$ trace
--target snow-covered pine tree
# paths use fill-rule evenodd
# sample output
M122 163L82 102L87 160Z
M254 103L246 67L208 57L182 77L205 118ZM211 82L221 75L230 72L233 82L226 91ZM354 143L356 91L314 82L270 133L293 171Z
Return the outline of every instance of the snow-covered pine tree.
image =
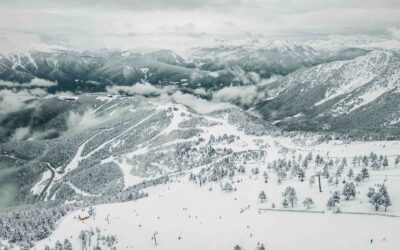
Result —
M395 168L396 166L397 168L400 163L400 155L396 157L395 160L394 165L395 163Z
M287 200L288 199L284 199L282 202L283 207L286 208L287 208L289 204ZM273 203L273 205L274 205L274 204Z
M354 176L354 172L352 168L350 168L347 175L349 178L350 179Z
M379 164L376 160L372 162L371 167L373 170L379 170L380 168L380 162Z
M71 242L67 239L65 239L63 245L63 249L61 250L73 250L73 247Z
M304 201L303 200L303 205L307 207L307 209L310 209L310 205L311 207L314 203L313 201L310 197L306 197Z
M356 190L355 186L353 182L348 182L350 183L346 183L343 188L342 193L346 198L344 199L349 200L351 196L352 197L354 198L356 195Z
M336 206L337 205L335 204L340 202L340 193L337 191L335 191L328 200L327 205L328 209L330 210L331 208Z
M378 211L380 206L384 204L385 202L385 198L381 192L374 192L372 196L371 196L369 201L374 207L376 211Z
M358 186L359 183L360 182L364 179L362 179L362 176L359 172L359 174L357 174L354 180L355 180Z
M325 165L323 169L322 175L327 179L330 177L329 169L327 165Z
M261 191L259 194L258 198L259 198L261 202L265 202L267 198L267 197L264 191Z
M299 180L303 181L305 176L305 171L303 169L299 168L297 171L297 175L299 179Z
M333 207L334 207L336 203L335 202L333 198L331 197L330 197L327 202L327 206L329 210Z
M256 250L265 250L265 248L264 244L261 243L260 245L259 242L256 248Z
M387 207L391 206L392 205L391 200L388 194L386 186L383 184L380 188L378 192L382 193L382 194L384 198L384 203L382 204L385 208L385 212L387 211Z
M288 186L285 190L282 195L283 195L284 199L285 200L289 203L290 203L293 208L294 205L297 201L297 197L296 192L294 188L290 186Z
M57 240L56 244L55 245L55 250L63 250L63 246L61 242Z
M235 245L233 249L234 250L243 250L243 248L241 246L237 245Z
M340 192L339 191L335 191L331 194L333 195L331 196L335 202L336 203L340 203Z
M233 188L231 184L227 182L228 183L225 183L224 187L223 185L223 190L227 192L229 192L233 191Z
M382 163L384 170L387 166L388 167L389 164L387 156L385 156L383 160L383 163Z
M367 197L370 198L375 194L375 189L371 187L370 187L368 192L367 193Z
M341 177L342 173L344 169L344 167L342 166L338 166L336 173L337 178L338 177Z
M363 180L367 178L369 178L369 173L367 168L363 168L361 172L361 175Z
M307 169L308 167L308 161L305 159L306 160L302 161L302 168Z

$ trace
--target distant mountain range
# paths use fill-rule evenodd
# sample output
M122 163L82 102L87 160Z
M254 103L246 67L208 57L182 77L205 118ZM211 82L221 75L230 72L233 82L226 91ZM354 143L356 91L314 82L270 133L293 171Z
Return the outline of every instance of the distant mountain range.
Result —
M246 106L259 114L265 119L285 129L292 130L351 132L359 134L376 132L394 136L399 133L400 110L399 103L399 52L394 49L385 49L351 43L355 46L345 46L341 43L329 46L323 42L302 44L285 41L262 42L255 40L238 43L226 42L214 46L194 48L183 56L168 50L145 52L108 50L86 51L82 52L67 50L48 52L33 52L27 54L0 56L0 88L26 88L28 83L38 78L55 83L43 86L48 92L71 91L76 93L101 92L112 86L131 86L139 82L145 82L158 87L171 86L185 93L190 93L206 99L212 99L214 93L226 87L237 86L255 86L259 93L267 93L268 98ZM13 128L17 124L26 126L28 121L25 116L16 113L0 118L2 136L11 132L5 128ZM266 79L277 75L281 76L276 81L265 83ZM56 117L59 115L49 112L39 117ZM32 113L25 111L29 113L28 117L39 115L37 110ZM28 123L42 124L40 119ZM368 44L377 44L375 40Z
M28 54L0 56L0 80L22 83L28 82L35 78L45 79L58 82L56 86L49 87L49 91L76 91L89 92L104 91L106 86L115 85L132 85L138 82L145 81L155 85L168 85L173 84L182 89L194 89L200 87L213 90L232 85L242 85L256 83L254 77L246 76L247 73L256 73L262 78L267 78L273 75L286 75L302 68L306 68L330 61L352 59L369 51L361 49L346 49L328 53L315 50L310 46L285 41L279 42L261 43L255 42L243 44L229 44L203 48L195 48L184 58L169 50L163 50L145 53L128 51L103 50L80 52L67 50L50 52L33 52Z

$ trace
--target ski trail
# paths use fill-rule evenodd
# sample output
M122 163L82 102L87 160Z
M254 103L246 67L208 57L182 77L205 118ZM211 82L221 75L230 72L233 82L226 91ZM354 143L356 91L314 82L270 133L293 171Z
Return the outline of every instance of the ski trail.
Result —
M91 156L103 148L110 143L111 143L116 140L116 139L121 137L129 132L146 121L158 113L154 113L152 114L151 114L134 125L130 127L118 135L110 139L103 143L95 149L93 150L85 156L80 158L85 159Z
M144 122L149 119L157 113L153 113L148 116L115 137L105 142L98 147L91 151L91 152L84 156L82 156L82 153L84 149L88 142L89 142L100 133L111 129L106 129L99 131L90 137L83 143L79 146L77 151L73 158L64 169L64 173L60 174L57 174L56 176L50 184L47 189L47 190L51 190L51 189L55 182L59 182L62 181L63 177L70 172L75 169L79 166L79 162L91 156L100 150L108 144L114 141L115 139L120 137L127 133ZM54 193L50 198L49 196L49 192L46 193L45 201L53 199L56 193ZM80 193L83 193L85 191L79 190ZM85 192L88 195L93 195L91 194ZM76 188L70 187L74 189L77 188L78 190L78 188L74 186Z

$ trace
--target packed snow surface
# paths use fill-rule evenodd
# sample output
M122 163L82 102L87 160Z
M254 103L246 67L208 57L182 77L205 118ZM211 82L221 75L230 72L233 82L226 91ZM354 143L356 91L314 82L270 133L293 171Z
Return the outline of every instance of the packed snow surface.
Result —
M370 171L370 178L356 186L358 192L355 198L348 201L342 199L339 206L343 212L338 214L326 208L326 201L334 190L342 190L344 184L328 185L326 178L322 180L323 193L319 192L317 183L310 186L308 181L302 182L295 178L289 178L281 184L277 184L275 175L270 172L270 180L265 184L262 172L268 171L264 162L242 162L246 168L246 173L234 176L218 182L208 182L201 186L189 180L189 173L172 178L170 182L146 189L150 197L130 202L100 205L95 207L96 216L82 222L78 220L78 216L87 212L80 210L74 211L61 220L57 228L49 238L37 243L36 249L44 249L45 245L53 246L57 240L69 239L76 249L81 249L81 242L78 236L81 230L99 230L103 234L115 235L117 238L116 249L163 249L167 250L186 249L232 249L237 244L246 249L255 249L258 242L263 243L267 249L350 249L400 249L400 218L395 216L400 216L400 168L394 166L394 158L399 148L399 142L364 142L346 144L337 140L307 148L294 148L293 155L305 154L309 152L333 159L340 157L351 157L374 152L388 156L390 166L384 170ZM365 194L370 187L384 182L387 187L393 204L385 214L382 209L376 213ZM297 205L282 210L282 193L288 185L296 189L298 200ZM305 197L312 197L314 204L310 209L305 209L302 203ZM235 190L231 192L222 191L222 185L230 181ZM352 167L356 174L363 168L352 164L350 159L345 171ZM268 199L262 202L258 199L258 195L264 189ZM259 167L261 173L253 175L250 170L255 167ZM311 165L305 176L310 176L315 169ZM273 211L263 209L272 207L272 202L277 206ZM156 235L157 246L152 235ZM346 214L352 212L361 214ZM94 248L94 242L89 248Z

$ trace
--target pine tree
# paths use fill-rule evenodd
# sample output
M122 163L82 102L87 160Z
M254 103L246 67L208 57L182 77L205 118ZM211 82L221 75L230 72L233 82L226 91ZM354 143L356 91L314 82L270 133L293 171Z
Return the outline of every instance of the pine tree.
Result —
M354 175L354 173L353 169L349 169L347 176L351 179Z
M303 200L303 205L307 207L307 209L310 209L310 205L311 207L314 203L313 201L310 197L306 197L304 201Z
M308 162L309 161L305 160L303 161L302 162L302 168L307 169L308 167Z
M287 200L288 199L284 199L282 203L283 207L287 208L289 204ZM274 205L274 204L273 203L273 205Z
M336 192L333 192L332 197L334 199L335 203L340 203L340 193L338 191L334 191Z
M397 167L400 162L400 156L397 156L395 160L395 167Z
M328 199L327 206L329 210L333 207L334 207L336 203L335 203L333 198L331 197Z
M285 200L289 203L290 203L292 207L293 207L296 202L297 202L297 197L296 192L294 188L289 186L289 187L286 188L282 195L283 195L284 199Z
M303 169L299 168L297 171L297 175L299 179L299 180L303 181L305 176L305 171Z
M362 180L362 176L359 172L359 174L357 174L354 180L355 180L358 186L359 182L363 181Z
M67 239L65 239L64 242L63 246L63 250L73 250L72 243Z
M334 191L336 192L332 193L331 197L328 199L327 206L329 209L336 206L336 203L340 203L340 193L338 191Z
M391 206L392 205L391 200L388 194L386 186L384 184L380 187L379 192L383 195L384 199L384 203L382 204L385 208L385 212L387 211L387 207Z
M375 194L375 189L370 187L368 193L367 192L367 197L370 198Z
M233 189L232 185L231 184L227 182L227 184L226 182L223 188L223 190L227 192L231 192Z
M385 156L383 160L383 163L382 163L384 170L387 166L388 168L388 164L389 165L387 156Z
M378 211L380 206L384 204L385 202L385 198L381 192L375 192L370 198L369 202L374 206L376 211Z
M262 190L259 194L258 198L259 198L261 202L265 202L267 198L265 192L263 191Z
M343 166L339 166L337 169L336 176L339 177L341 176L344 169L344 167Z
M264 244L260 243L262 244L258 244L258 247L257 245L256 250L265 250L265 248Z
M332 177L331 176L328 180L328 184L331 185L335 184L334 183L334 178Z
M235 247L234 245L234 250L243 250L243 248L238 245L236 245Z
M373 170L377 170L380 169L380 165L377 161L373 161L371 165L371 167Z
M364 167L367 167L369 165L369 161L367 157L368 156L363 156L362 161L364 165Z
M324 166L322 174L324 177L328 179L330 176L330 175L329 171L328 166Z
M346 200L349 200L351 196L352 197L354 198L356 195L356 191L354 183L350 182L351 183L346 183L344 187L343 188L342 193L346 198Z
M63 250L63 246L60 241L57 240L56 244L55 245L55 250Z
M369 173L367 168L363 168L361 172L361 175L363 180L367 178L369 178Z

